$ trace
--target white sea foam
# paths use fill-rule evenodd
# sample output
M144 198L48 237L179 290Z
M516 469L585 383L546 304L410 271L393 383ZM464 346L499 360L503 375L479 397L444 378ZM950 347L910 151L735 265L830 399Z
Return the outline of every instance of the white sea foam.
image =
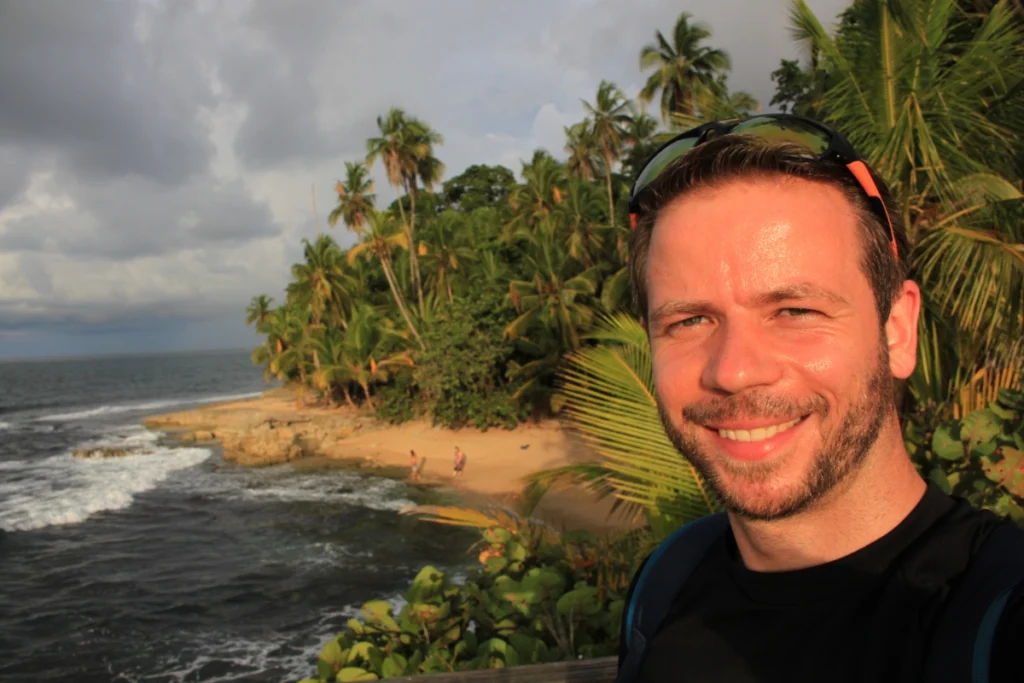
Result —
M238 490L238 495L249 498L270 499L293 502L344 502L355 506L384 511L397 511L414 503L400 496L403 484L391 479L365 477L341 472L322 472L306 474L290 472L285 476L262 481L254 480L251 485Z
M34 419L39 422L79 420L103 415L157 410L187 404L205 404L247 399L261 396L261 391L241 394L214 396L180 399L171 399L136 403L109 405L102 405L78 411L46 415Z
M3 421L0 421L0 431L5 431L10 429L13 427L12 423L7 422Z
M317 657L326 643L344 629L345 622L353 613L349 607L341 610L323 609L316 622L308 631L312 635L298 642L294 635L286 632L267 632L259 637L225 632L198 632L191 634L197 646L167 661L161 676L180 682L197 680L198 673L212 663L227 662L238 668L225 675L212 678L204 677L210 683L225 683L243 680L262 679L259 675L269 671L283 671L282 680L291 681L307 678L315 672Z
M37 529L53 525L78 523L99 512L123 509L131 505L136 495L155 488L171 473L197 465L209 457L212 451L204 448L162 448L153 446L137 454L105 459L76 459L69 453L38 460L8 461L0 464L6 475L0 481L0 527L8 531ZM150 437L137 434L131 448L155 441L156 435Z

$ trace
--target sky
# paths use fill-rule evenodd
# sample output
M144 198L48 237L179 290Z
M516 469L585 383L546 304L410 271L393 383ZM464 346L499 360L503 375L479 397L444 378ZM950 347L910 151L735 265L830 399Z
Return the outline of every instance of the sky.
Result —
M728 52L733 64L729 87L753 93L767 109L774 90L770 75L782 58L804 57L789 35L788 0L430 0L93 0L0 0L0 357L68 356L151 351L253 347L259 339L244 323L244 308L254 295L265 293L281 301L291 265L301 258L302 238L313 238L324 221L346 161L362 160L379 116L395 105L427 122L445 138L437 152L451 177L473 163L502 164L515 171L540 146L563 158L564 127L584 118L582 99L592 100L601 80L611 80L632 98L646 80L638 65L639 50L660 30L668 35L681 10L712 30L711 44ZM807 0L823 23L831 25L848 0ZM372 169L380 204L393 199L379 164ZM345 248L354 238L340 227L333 236Z

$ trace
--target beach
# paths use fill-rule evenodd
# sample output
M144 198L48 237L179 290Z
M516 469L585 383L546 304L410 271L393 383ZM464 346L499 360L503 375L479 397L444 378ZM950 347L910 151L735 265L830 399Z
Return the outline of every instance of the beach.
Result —
M485 506L490 503L514 505L524 486L524 477L535 472L574 463L593 461L598 457L583 438L554 419L520 425L513 430L463 428L458 431L434 426L424 419L393 425L378 422L368 412L346 407L328 407L305 404L300 408L292 390L284 388L267 391L258 397L197 407L189 410L150 416L143 421L147 428L162 431L189 444L215 442L222 446L225 460L253 466L277 465L288 461L297 467L346 466L374 469L381 475L408 478L411 449L422 463L420 486L448 488L463 494L469 505ZM612 500L596 501L587 493L559 487L548 492L533 512L533 516L562 529L584 529L598 533L628 526L622 518L609 518ZM453 477L454 450L457 446L466 454L467 464L459 477Z

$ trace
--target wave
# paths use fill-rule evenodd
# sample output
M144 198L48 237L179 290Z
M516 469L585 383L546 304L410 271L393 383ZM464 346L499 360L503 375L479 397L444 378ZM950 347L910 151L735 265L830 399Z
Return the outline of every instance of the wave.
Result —
M269 499L291 502L339 502L380 511L398 511L415 503L400 496L405 485L397 481L383 478L373 478L341 473L330 476L319 474L297 474L289 471L287 478L277 481L256 481L236 492L239 497L253 499Z
M56 421L77 420L104 415L131 412L156 410L176 406L192 404L206 404L240 400L259 397L263 392L250 392L250 393L192 398L172 399L125 404L105 405L98 406L78 411L47 415L35 418L36 422L49 422Z
M153 489L174 472L198 465L212 455L212 451L204 448L162 448L156 447L127 456L93 460L76 459L69 453L38 460L19 460L0 463L4 476L0 484L0 528L9 531L28 531L55 525L80 523L96 513L127 508L137 495ZM147 434L131 435L115 445L130 447L153 443L157 435L150 438Z
M13 426L13 424L8 422L0 421L0 431L5 431L11 429Z

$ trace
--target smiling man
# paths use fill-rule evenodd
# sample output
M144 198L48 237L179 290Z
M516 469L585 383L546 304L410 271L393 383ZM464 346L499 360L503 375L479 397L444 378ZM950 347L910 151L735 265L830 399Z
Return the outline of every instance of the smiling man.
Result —
M1024 645L1024 532L925 483L906 454L897 410L898 384L915 370L921 291L909 277L908 242L885 187L840 135L817 123L789 116L763 116L738 122L711 124L678 136L650 160L637 179L632 198L631 276L636 306L649 335L658 405L667 436L708 482L727 511L677 531L643 564L631 588L622 634L619 681L747 682L1023 681L1024 673L1010 657Z

